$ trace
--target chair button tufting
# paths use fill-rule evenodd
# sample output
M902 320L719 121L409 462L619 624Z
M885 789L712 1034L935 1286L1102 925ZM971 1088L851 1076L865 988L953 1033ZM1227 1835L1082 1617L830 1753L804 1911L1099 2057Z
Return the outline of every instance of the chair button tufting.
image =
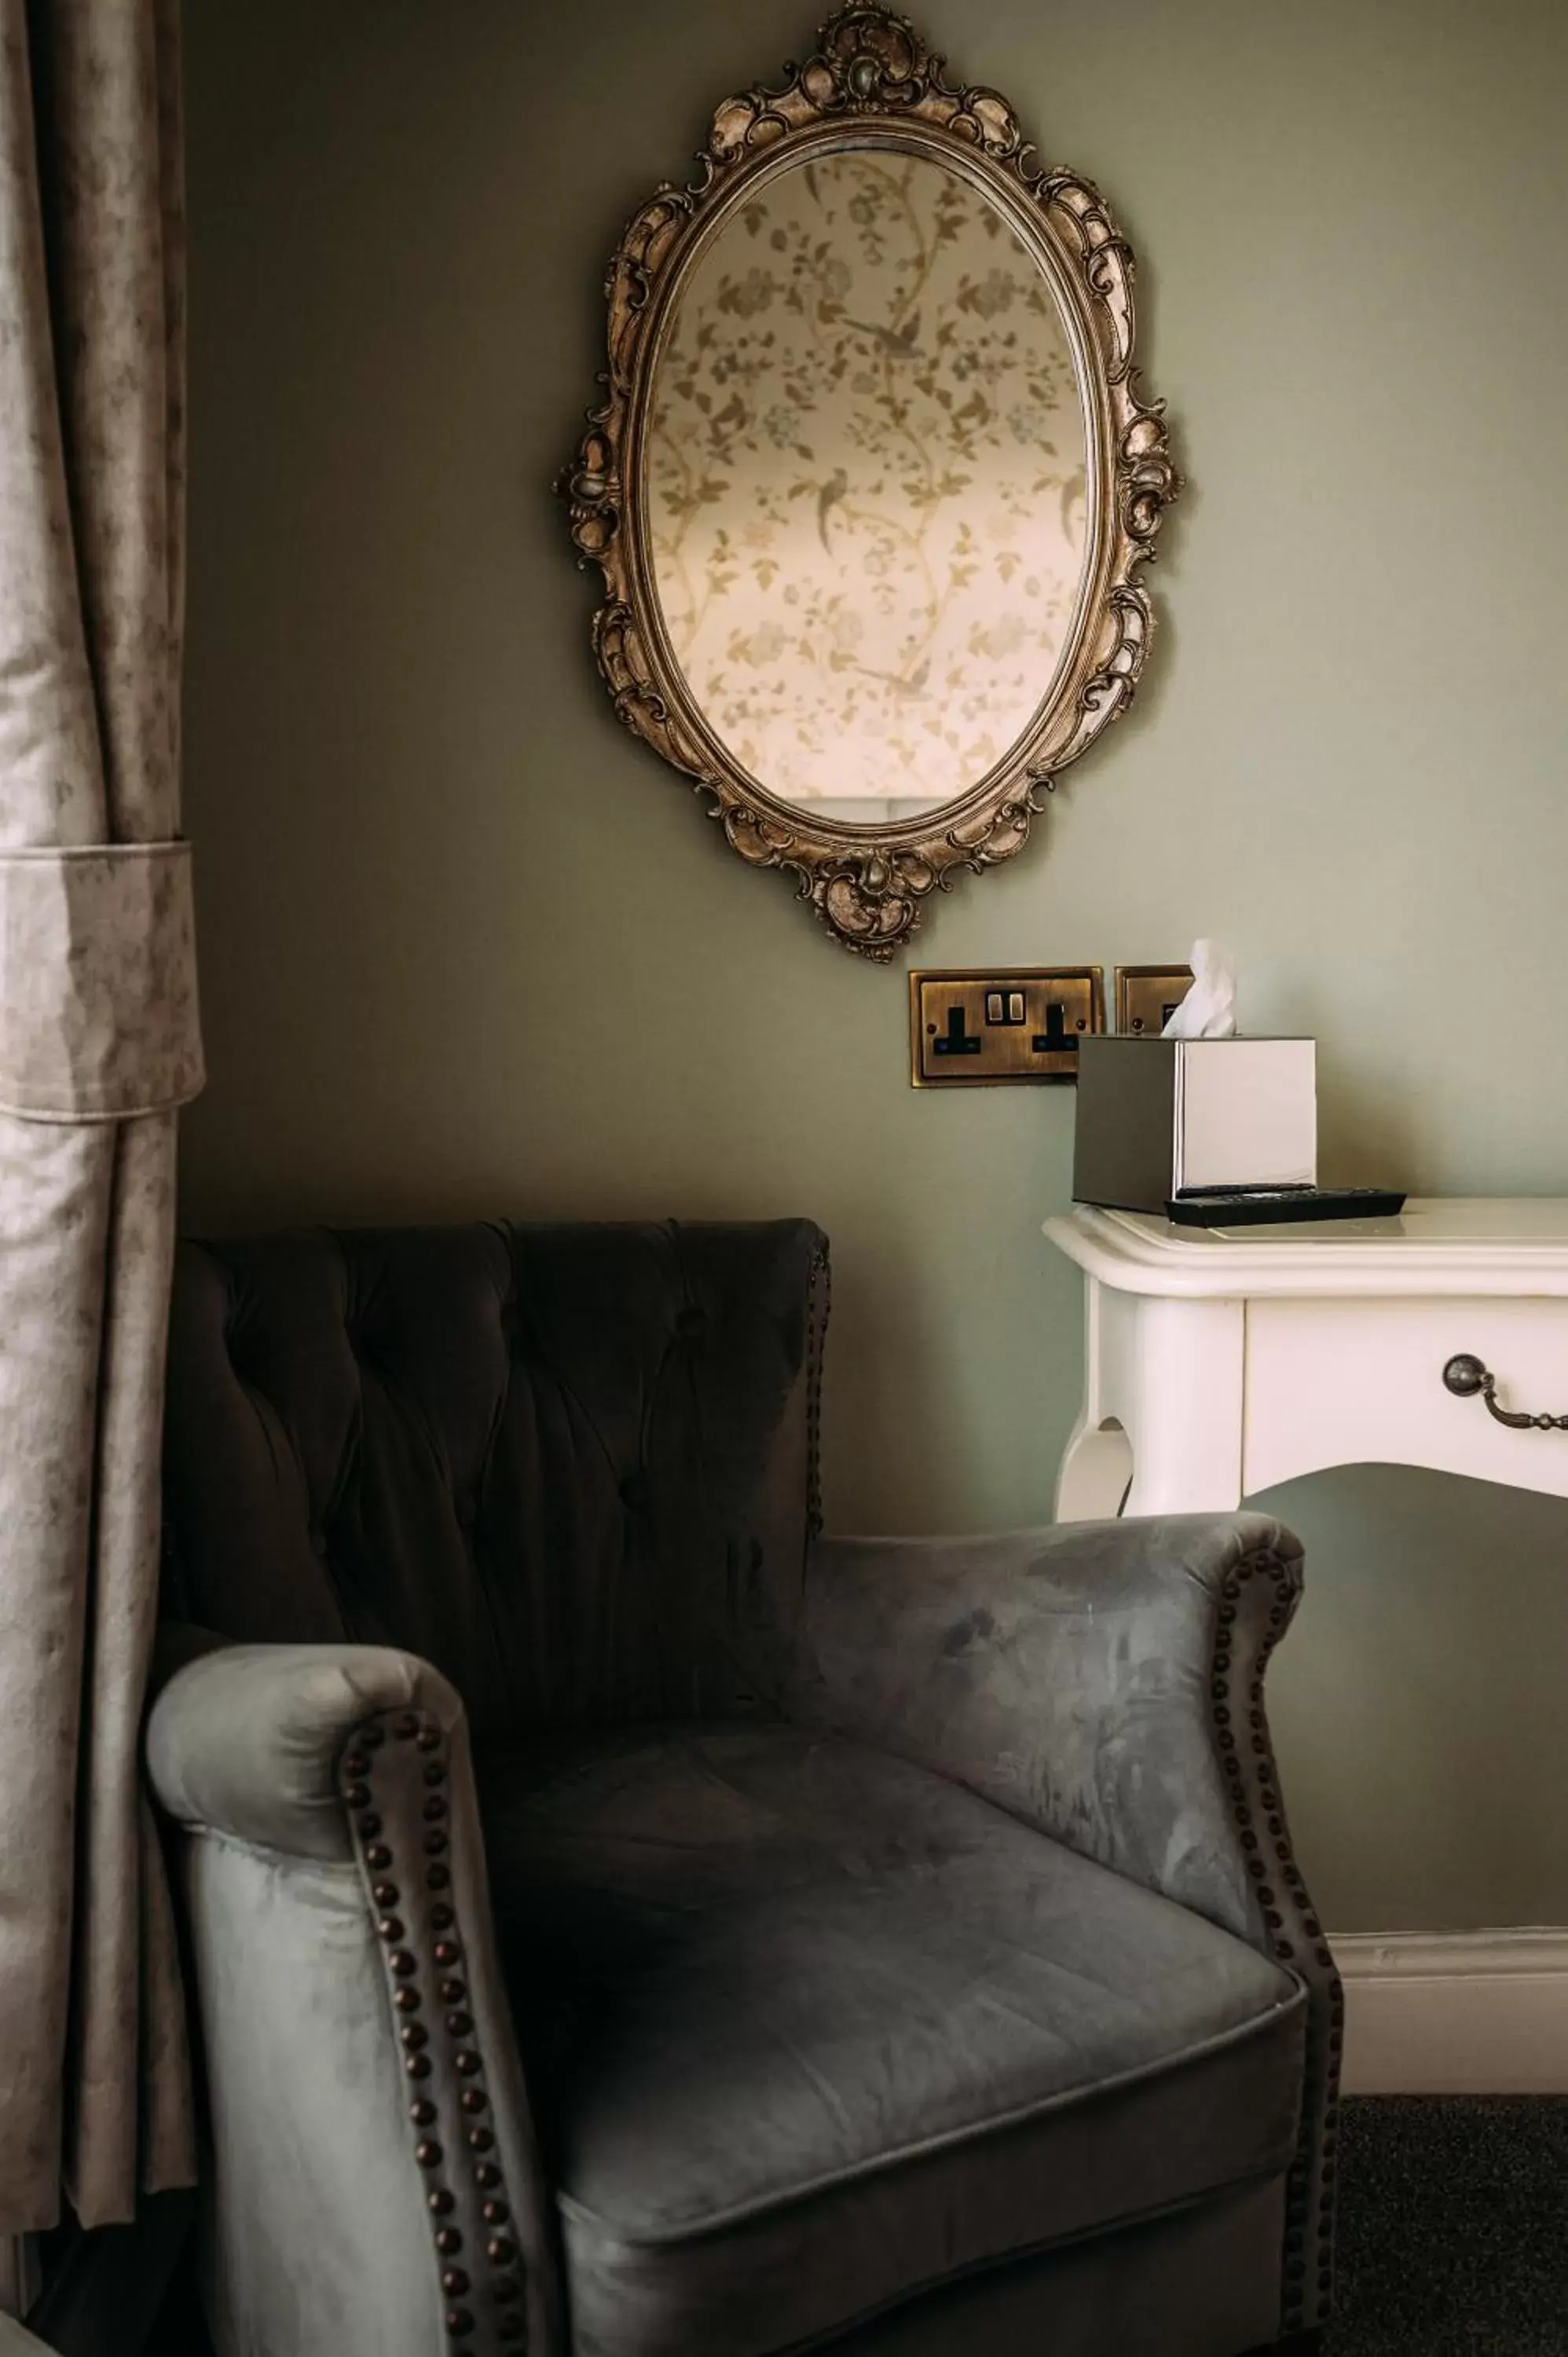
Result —
M619 1494L624 1507L629 1513L642 1514L648 1512L650 1501L650 1491L647 1474L640 1469L633 1469L624 1476L619 1484Z

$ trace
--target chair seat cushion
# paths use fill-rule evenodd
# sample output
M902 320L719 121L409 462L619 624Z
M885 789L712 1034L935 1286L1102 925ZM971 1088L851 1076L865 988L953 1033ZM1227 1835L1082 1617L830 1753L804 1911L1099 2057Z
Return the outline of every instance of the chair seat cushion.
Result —
M1294 2147L1302 2066L1303 1995L1295 1980L1223 1931L1067 1849L963 1789L903 1760L822 1734L770 1723L622 1730L486 1756L478 1771L499 1931L562 2221L575 2357L750 2357L806 2347L925 2286L1285 2169Z

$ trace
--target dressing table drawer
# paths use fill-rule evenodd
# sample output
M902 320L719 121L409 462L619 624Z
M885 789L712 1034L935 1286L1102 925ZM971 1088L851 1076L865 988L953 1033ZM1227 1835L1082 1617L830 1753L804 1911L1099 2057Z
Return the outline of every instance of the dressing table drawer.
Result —
M1246 1306L1242 1489L1249 1495L1303 1473L1340 1463L1387 1462L1432 1468L1559 1495L1568 1495L1568 1430L1511 1429L1496 1420L1480 1393L1458 1397L1444 1384L1444 1370L1454 1357L1468 1353L1495 1376L1498 1405L1509 1412L1568 1415L1568 1299L1561 1297L1346 1297L1252 1299Z

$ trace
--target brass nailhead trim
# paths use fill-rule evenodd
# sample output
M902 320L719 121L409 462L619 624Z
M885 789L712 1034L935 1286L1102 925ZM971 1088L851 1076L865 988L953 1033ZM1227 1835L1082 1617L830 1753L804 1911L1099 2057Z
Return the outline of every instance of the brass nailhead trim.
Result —
M821 1463L822 1405L825 1337L832 1308L832 1269L825 1239L814 1247L808 1282L806 1398L807 1480L807 1527L810 1539L821 1536L823 1527Z
M1332 2286L1332 2186L1338 2057L1342 2042L1343 1998L1319 1922L1306 1904L1305 1883L1290 1854L1263 1709L1263 1675L1274 1644L1290 1618L1297 1587L1291 1570L1275 1555L1260 1555L1235 1567L1220 1585L1209 1687L1214 1739L1271 1953L1308 1978L1307 2083L1301 2139L1287 2180L1282 2330L1289 2335L1321 2321L1327 2311ZM1269 1585L1272 1599L1250 1663L1245 1692L1240 1688L1239 1609L1247 1586L1254 1579ZM1273 1875L1261 1856L1254 1808L1260 1808L1273 1859ZM1243 1711L1251 1739L1241 1748L1230 1729Z
M447 2264L465 2248L462 2230L448 2222L458 2205L449 2176L456 2160L467 2160L475 2190L486 2195L478 2214L489 2230L508 2225L510 2214L502 2171L492 2158L495 2133L471 2117L489 2109L482 2054L470 2012L454 2008L444 2015L445 2033L461 2043L451 2056L452 2071L464 2080L456 2103L463 2150L455 2157L438 2135L441 2104L424 2094L408 2105L416 2166L435 2179L426 2195L443 2298L459 2303L476 2292L467 2271ZM448 1847L448 1802L440 1790L449 1776L441 1729L420 1714L409 1710L357 1730L339 1763L339 1788L352 1837L367 1872L381 1877L394 1864L383 1813L367 1806L387 1733L429 1756L418 1778L424 1790L412 1823L400 1813L399 1790L386 1787L382 1811L391 1810L392 1836L416 1844L432 1861L423 1867L425 1891L445 1891L450 1886L450 1868L438 1857ZM461 2008L467 1999L467 1979L454 1968L463 1962L455 1909L446 1899L429 1904L426 1921L436 1935L422 1960L419 1905L410 1906L406 1921L390 1911L401 1903L399 1886L388 1878L371 1884L379 1941L408 2077L422 2080L432 2074L429 2029L411 2017L423 2009L422 1978L429 1972L443 2007ZM527 2334L516 2274L518 2247L511 2233L492 2232L485 2237L484 2255L490 2276L478 2301L484 2321L466 2304L444 2309L445 2334L472 2357L525 2345Z

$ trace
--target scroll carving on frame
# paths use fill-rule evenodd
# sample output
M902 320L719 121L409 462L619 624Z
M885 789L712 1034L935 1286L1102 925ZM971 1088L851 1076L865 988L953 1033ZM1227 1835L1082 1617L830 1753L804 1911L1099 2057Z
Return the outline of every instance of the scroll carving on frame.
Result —
M1139 387L1132 251L1092 183L1042 165L1002 95L955 83L903 16L853 0L825 23L806 62L720 105L691 182L661 186L628 223L609 267L606 393L561 483L579 557L604 573L593 647L620 720L695 784L742 859L785 872L841 944L881 963L913 934L930 894L1019 852L1057 777L1128 707L1148 651L1152 612L1139 575L1180 486L1160 404Z

